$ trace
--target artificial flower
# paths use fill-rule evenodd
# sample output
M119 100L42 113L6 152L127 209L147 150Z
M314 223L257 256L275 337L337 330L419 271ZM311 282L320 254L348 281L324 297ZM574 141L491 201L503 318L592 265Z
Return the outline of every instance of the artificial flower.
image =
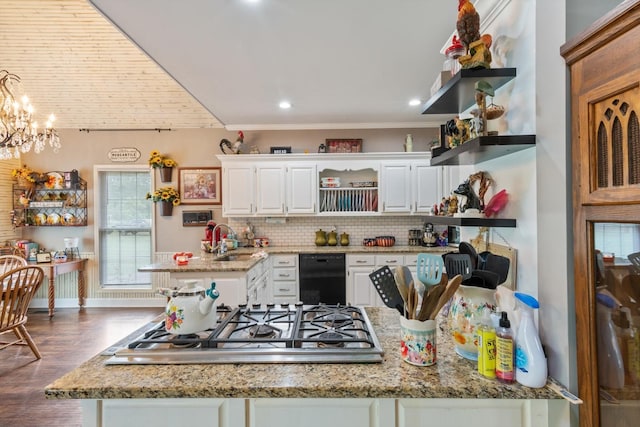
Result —
M171 187L162 187L157 189L153 192L146 195L146 199L151 199L154 203L160 201L167 202L171 202L175 206L180 205L180 194L175 188Z
M149 161L149 165L155 168L169 168L177 166L177 163L172 159L168 157L163 155L159 151L155 150L150 153Z

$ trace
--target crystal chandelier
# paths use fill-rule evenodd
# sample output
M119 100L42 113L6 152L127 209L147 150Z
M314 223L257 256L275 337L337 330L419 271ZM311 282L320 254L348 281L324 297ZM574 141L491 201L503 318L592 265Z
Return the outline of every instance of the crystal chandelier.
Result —
M20 77L5 70L0 70L0 159L19 158L20 153L27 153L33 148L36 153L40 153L48 143L56 153L61 147L60 140L56 131L53 127L55 117L52 113L43 130L38 130L38 124L33 118L34 109L26 95L22 96L19 102L16 96L20 91Z

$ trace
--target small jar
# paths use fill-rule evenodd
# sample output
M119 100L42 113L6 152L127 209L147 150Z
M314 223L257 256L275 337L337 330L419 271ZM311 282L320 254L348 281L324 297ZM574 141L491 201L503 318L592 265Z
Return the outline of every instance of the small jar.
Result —
M460 42L455 34L452 39L452 43L445 51L445 56L448 58L445 60L444 69L446 71L450 71L451 75L455 75L460 69L460 63L458 62L458 58L466 54L466 49Z

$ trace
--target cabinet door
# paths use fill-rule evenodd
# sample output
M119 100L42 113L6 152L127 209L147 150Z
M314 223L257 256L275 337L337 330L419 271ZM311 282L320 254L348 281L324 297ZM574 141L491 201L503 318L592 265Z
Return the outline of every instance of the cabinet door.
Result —
M254 179L253 166L248 164L228 166L223 169L223 211L225 215L248 215L253 214L254 188Z
M287 168L287 178L286 182L287 192L287 214L311 214L316 213L317 185L317 174L315 165L305 164L290 164Z
M409 164L403 163L383 163L381 166L381 177L380 181L381 195L381 212L410 212L412 203L411 196L411 169Z
M285 210L285 167L281 165L273 165L268 164L256 166L255 170L256 176L256 214L266 214L270 215L277 214L284 214Z
M101 403L99 426L154 426L185 425L185 414L188 414L188 425L194 427L230 427L245 424L244 399L104 399Z
M303 399L250 399L247 413L248 419L247 425L258 427L323 427L327 426L338 427L358 427L395 426L395 420L394 399L334 399L305 398ZM416 426L424 424L417 423Z
M380 299L368 275L375 269L372 267L348 267L347 294L347 302L359 306L379 306L378 301Z
M413 197L414 201L413 212L428 213L433 205L439 203L443 196L442 183L442 167L436 166L430 166L425 163L417 163L413 165L412 177L413 185Z

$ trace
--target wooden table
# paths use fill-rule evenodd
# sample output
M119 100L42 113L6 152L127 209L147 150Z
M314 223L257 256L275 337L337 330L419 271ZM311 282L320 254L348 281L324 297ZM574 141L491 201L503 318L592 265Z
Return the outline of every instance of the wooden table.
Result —
M78 272L78 277L77 281L79 306L83 307L85 303L86 293L86 285L84 277L84 272L86 265L87 259L76 259L58 263L53 262L49 263L28 263L31 265L36 265L43 269L48 278L48 303L49 315L51 318L54 314L55 296L55 278L60 275L76 271Z

